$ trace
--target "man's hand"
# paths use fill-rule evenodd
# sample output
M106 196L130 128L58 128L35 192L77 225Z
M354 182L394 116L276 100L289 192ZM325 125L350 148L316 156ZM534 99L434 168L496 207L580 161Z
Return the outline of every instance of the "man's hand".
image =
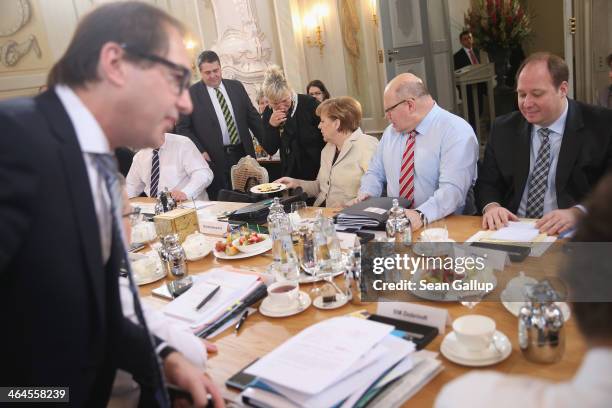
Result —
M175 201L184 201L188 199L187 195L183 192L178 190L174 190L172 192L171 190L171 195Z
M584 214L581 210L575 207L561 210L554 210L546 214L534 224L538 228L540 232L550 235L559 234L564 232L574 227L579 219Z
M219 391L210 378L203 372L192 364L181 354L177 352L172 352L167 356L163 362L163 367L165 376L168 382L190 393L195 407L203 407L207 406L208 400L207 394L211 394L215 408L220 407L225 407L223 399Z
M287 188L292 189L296 188L300 186L299 182L295 179L290 177L283 177L273 181L276 183L281 183L287 186Z
M488 206L483 216L482 223L482 229L496 230L501 228L507 225L509 221L518 221L518 217L514 214L505 208L495 203Z
M404 211L406 216L409 219L411 226L412 231L415 231L423 227L423 223L422 223L420 214L414 210L408 209Z
M348 207L359 203L371 197L370 196L370 195L366 193L363 193L359 192L356 198L345 203L345 207Z
M218 347L214 344L204 339L201 339L201 340L205 347L207 354L214 354L218 352Z
M270 125L274 127L278 127L283 123L286 121L286 112L279 110L274 110L272 114L269 121Z
M202 151L202 155L204 159L208 162L211 162L211 159L209 155L205 150L203 153Z

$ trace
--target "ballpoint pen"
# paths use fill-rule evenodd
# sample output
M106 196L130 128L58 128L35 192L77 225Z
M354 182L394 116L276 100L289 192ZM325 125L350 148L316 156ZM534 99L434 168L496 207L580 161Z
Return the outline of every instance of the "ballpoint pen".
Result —
M239 330L242 326L244 322L247 318L248 316L248 310L245 310L235 327L235 333L238 333Z
M198 304L196 308L196 311L199 311L206 303L212 299L215 294L219 291L220 287L220 285L219 285Z

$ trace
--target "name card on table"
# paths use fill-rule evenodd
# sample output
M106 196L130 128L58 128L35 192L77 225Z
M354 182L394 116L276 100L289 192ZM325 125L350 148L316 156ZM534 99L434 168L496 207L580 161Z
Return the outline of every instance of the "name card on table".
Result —
M205 234L213 235L218 236L223 236L228 230L229 225L228 222L224 222L213 220L205 220L199 219L199 225L200 231Z
M447 310L445 309L415 304L407 302L379 302L376 314L394 319L401 320L437 328L440 334L444 334L446 326L451 324L451 320Z

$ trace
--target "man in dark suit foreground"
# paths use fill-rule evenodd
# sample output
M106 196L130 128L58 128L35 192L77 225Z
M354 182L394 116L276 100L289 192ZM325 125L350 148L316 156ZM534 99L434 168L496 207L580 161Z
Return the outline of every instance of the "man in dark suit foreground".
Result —
M242 83L235 80L223 79L218 55L212 51L205 51L200 54L197 61L202 80L191 86L189 90L194 106L193 112L189 115L182 115L176 127L176 132L188 137L194 142L209 164L214 174L213 182L207 189L210 199L215 200L220 189L231 189L231 181L230 174L231 166L237 163L244 156L256 157L250 130L260 142L263 134L262 122L259 114L253 105Z
M82 20L66 52L52 69L49 76L49 90L33 99L12 100L0 104L0 229L0 326L4 328L0 341L0 383L4 386L68 386L70 403L75 406L105 406L117 367L130 372L139 383L148 405L170 406L163 378L188 391L198 405L205 405L209 391L219 406L224 403L211 381L180 354L159 339L150 336L142 315L133 279L131 283L139 325L123 317L119 296L118 271L127 258L121 235L121 206L113 149L123 146L139 148L160 144L164 132L170 128L180 113L189 113L193 107L186 89L189 82L189 58L183 44L184 30L181 23L158 9L140 2L119 2L99 7Z
M560 57L547 53L536 53L528 57L519 68L517 79L518 104L520 111L497 118L492 127L476 189L478 203L483 214L483 228L494 229L500 228L510 220L517 220L517 216L538 219L536 226L541 232L549 234L562 233L573 228L583 211L580 202L605 173L612 167L612 112L568 99L568 66Z

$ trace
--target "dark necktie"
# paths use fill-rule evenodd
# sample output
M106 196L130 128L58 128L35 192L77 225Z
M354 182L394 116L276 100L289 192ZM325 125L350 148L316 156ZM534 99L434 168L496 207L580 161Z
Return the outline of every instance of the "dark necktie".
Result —
M158 188L160 172L159 165L159 148L153 150L152 161L151 175L150 184L150 192L149 196L157 199L158 192Z
M121 213L122 205L121 188L119 183L117 165L115 158L109 154L94 154L93 157L98 170L103 178L108 191L111 203L112 227L112 237L113 247L119 249L122 260L121 264L125 265L130 289L133 299L135 313L139 323L147 335L151 343L151 351L154 361L156 386L155 387L155 397L158 403L162 407L170 407L170 400L165 387L165 383L161 369L161 363L155 353L155 343L148 328L139 299L137 288L135 283L123 241L123 230L121 220L122 218Z
M215 88L216 95L223 113L227 127L229 136L230 144L239 144L240 140L234 119L232 116L223 93L221 92L219 88Z
M529 184L528 196L527 200L526 213L526 218L541 218L543 214L544 197L547 189L547 185L550 163L550 145L549 136L551 132L548 128L540 128L537 133L541 140L541 144L538 153L536 161Z

